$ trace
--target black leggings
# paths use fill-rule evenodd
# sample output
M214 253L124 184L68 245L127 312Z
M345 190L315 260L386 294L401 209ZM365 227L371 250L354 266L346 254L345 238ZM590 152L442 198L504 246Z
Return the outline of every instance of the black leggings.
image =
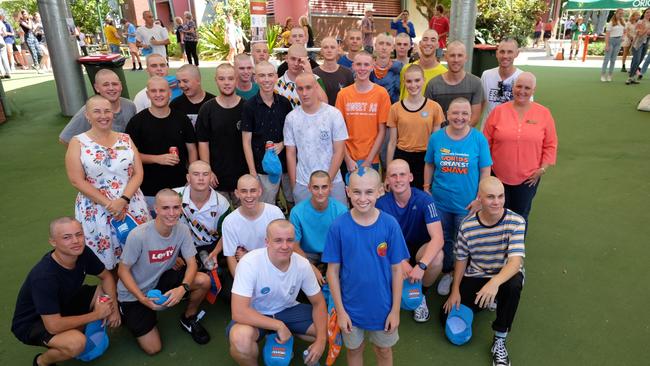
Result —
M193 64L197 66L199 65L199 59L197 53L197 41L185 41L184 46L188 61L189 64ZM194 59L194 62L192 62L192 59Z

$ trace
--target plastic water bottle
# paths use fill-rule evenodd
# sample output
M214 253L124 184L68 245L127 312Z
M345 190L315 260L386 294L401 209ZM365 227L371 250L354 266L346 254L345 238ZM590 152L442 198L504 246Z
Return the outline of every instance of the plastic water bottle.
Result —
M307 359L310 353L308 349L305 349L303 352L303 360L305 365L312 366L320 366L319 362L317 360L315 363L309 364L307 363Z
M210 258L209 254L206 250L202 250L199 252L199 256L202 262L205 269L209 271L211 271L218 266L214 259Z

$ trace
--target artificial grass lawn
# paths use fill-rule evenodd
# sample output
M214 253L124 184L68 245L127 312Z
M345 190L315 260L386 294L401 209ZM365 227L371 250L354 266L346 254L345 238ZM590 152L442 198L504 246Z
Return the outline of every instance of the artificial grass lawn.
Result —
M556 120L559 137L558 163L542 180L534 205L527 242L526 281L513 330L507 340L512 363L519 365L646 365L647 341L650 337L650 319L647 314L645 289L650 281L647 265L650 225L644 224L650 202L650 114L635 111L637 101L650 91L647 80L636 86L623 86L622 73L614 83L600 83L596 69L524 67L537 75L539 87L534 99L550 108ZM13 80L5 84L6 89L19 88L7 93L14 110L14 118L0 127L0 203L0 248L5 265L0 267L1 293L0 365L27 365L41 349L22 345L11 334L10 329L17 293L28 271L48 249L46 224L56 216L74 214L73 203L76 193L67 180L63 160L65 149L56 142L58 134L69 118L60 117L54 81L21 88L21 81ZM159 321L164 345L162 353L153 357L145 356L126 329L121 328L112 333L110 349L94 365L145 365L208 364L233 365L223 331L230 317L226 305L206 306L207 315L203 322L213 339L207 346L196 345L177 323L181 308L160 312ZM414 324L410 313L403 312L399 343L394 350L395 364L490 365L491 325L494 313L484 312L475 317L473 338L469 344L459 348L447 342L436 317L442 298L431 292L428 300L433 319L424 324ZM145 85L145 74L127 72L131 97ZM213 70L203 69L204 86L214 93ZM295 364L301 364L300 355L306 344L297 342ZM374 364L373 355L366 353L366 364ZM83 363L73 361L65 364L79 365ZM346 364L342 356L337 364Z

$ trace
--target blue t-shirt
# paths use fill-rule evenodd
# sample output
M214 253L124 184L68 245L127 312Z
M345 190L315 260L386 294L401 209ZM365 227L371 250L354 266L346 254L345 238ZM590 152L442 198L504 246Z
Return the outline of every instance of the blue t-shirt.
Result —
M136 28L134 25L130 23L127 29L127 43L136 43Z
M405 208L399 207L392 192L389 192L377 200L376 207L392 216L397 220L399 224L405 239L410 253L414 257L421 246L431 240L426 225L440 220L437 213L433 198L428 194L416 188L411 188L411 196Z
M399 20L395 21L391 21L390 26L391 30L396 30L396 35L401 33L405 33L409 35L412 42L412 38L415 38L416 35L413 23L410 21L407 22L408 29L405 28L400 18Z
M340 65L345 67L349 69L352 69L352 66L353 62L346 56L348 55L342 55L337 62Z
M368 226L362 226L356 223L349 212L338 217L331 226L328 234L322 261L328 263L340 263L340 279L341 293L343 305L350 318L353 325L364 330L383 330L392 305L392 271L391 266L398 264L403 260L410 257L399 224L392 216L380 211L376 222Z
M295 240L300 243L301 248L308 253L322 253L324 249L326 237L329 229L331 225L338 216L348 211L347 207L342 203L335 199L329 198L327 208L323 211L317 211L312 205L310 200L305 200L299 203L291 210L290 219L295 228Z
M379 79L376 75L374 69L370 75L370 81L375 83L385 88L389 94L392 103L399 101L400 93L400 73L403 67L403 63L394 60L391 67L383 78Z
M467 136L457 141L450 138L446 132L448 126L431 135L425 157L425 162L433 164L435 169L431 188L433 198L438 209L452 213L465 215L469 212L465 208L470 202L476 198L480 176L480 169L491 166L492 161L488 144L483 134L473 128Z

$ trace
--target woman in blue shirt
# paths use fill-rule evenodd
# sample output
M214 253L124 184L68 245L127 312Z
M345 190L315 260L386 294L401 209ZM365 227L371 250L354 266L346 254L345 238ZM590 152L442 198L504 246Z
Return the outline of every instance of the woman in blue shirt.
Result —
M444 275L438 286L438 293L443 296L448 294L452 279L451 274L454 262L453 249L458 229L463 218L474 213L480 209L480 202L476 199L480 180L490 175L490 169L492 162L487 141L481 133L469 125L471 114L471 104L466 98L457 98L452 101L447 112L449 125L430 136L425 158L424 183L424 190L432 194L442 224L444 240L444 252L443 271Z
M390 28L395 31L394 36L396 36L401 33L407 33L411 39L411 44L413 43L413 39L416 36L413 23L408 20L409 16L409 10L403 10L392 22L391 20Z

